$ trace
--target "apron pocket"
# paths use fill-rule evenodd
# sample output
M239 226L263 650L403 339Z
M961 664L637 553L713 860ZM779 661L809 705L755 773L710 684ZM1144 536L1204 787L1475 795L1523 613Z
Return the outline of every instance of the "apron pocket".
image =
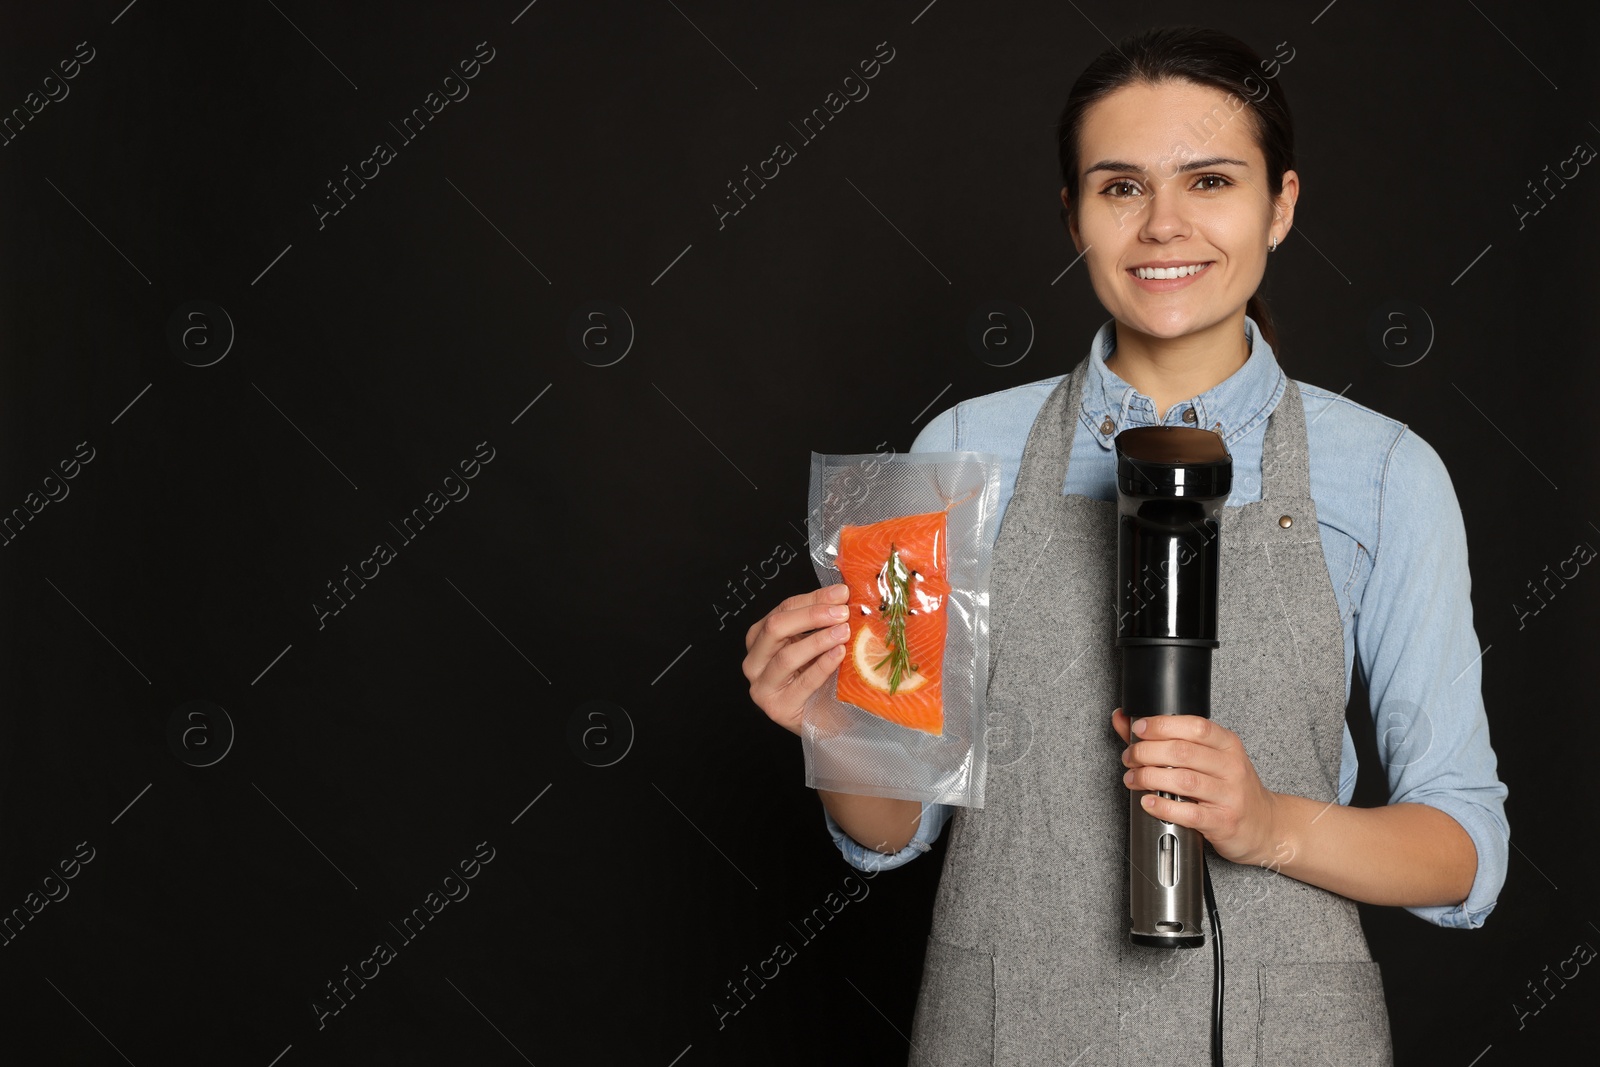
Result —
M1261 963L1261 1019L1259 1042L1262 1063L1283 1067L1389 1067L1392 1063L1390 1034L1379 966L1374 960L1297 964Z
M926 946L922 979L912 1027L910 1063L919 1067L994 1067L994 968L992 955L946 942L930 936Z

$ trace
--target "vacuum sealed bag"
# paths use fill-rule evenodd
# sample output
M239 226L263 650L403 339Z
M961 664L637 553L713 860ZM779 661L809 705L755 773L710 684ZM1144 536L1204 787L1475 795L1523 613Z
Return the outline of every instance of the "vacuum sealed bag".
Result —
M816 691L803 709L802 734L807 786L836 791L982 808L984 779L984 701L988 667L988 611L991 558L998 521L1000 459L986 453L948 452L899 455L812 455L808 531L811 557L821 584L847 583L850 635L835 676Z

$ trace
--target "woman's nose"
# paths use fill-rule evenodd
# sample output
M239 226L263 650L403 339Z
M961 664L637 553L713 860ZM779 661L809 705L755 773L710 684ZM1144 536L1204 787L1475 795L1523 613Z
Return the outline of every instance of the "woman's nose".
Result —
M1152 193L1147 197L1146 210L1142 221L1141 236L1154 240L1165 240L1188 233L1189 223L1182 194L1181 175L1155 180Z

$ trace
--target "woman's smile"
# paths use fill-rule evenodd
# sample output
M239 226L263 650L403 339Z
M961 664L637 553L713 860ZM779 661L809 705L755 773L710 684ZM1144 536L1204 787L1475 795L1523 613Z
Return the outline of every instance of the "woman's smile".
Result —
M1196 283L1209 272L1214 261L1191 261L1180 262L1160 262L1145 264L1130 268L1126 272L1140 289L1152 293L1165 293L1180 290Z

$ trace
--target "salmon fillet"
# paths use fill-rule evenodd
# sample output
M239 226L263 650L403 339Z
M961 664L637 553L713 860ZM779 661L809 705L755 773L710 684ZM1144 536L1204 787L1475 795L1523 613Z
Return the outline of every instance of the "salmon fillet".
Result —
M838 673L837 698L899 725L942 736L942 676L947 624L946 600L952 589L947 580L947 514L942 511L841 528L837 566L849 589L850 637Z

